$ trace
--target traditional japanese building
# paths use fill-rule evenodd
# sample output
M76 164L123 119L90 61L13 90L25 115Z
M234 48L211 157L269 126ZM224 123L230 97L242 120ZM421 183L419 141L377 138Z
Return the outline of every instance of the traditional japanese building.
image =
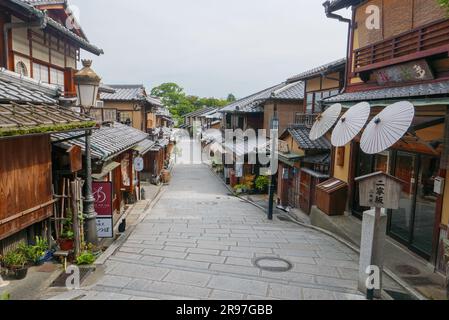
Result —
M346 109L359 102L365 101L371 104L371 118L387 106L399 101L410 101L415 107L415 118L409 131L400 142L380 154L368 155L361 151L359 137L341 149L333 150L331 169L332 176L348 184L347 212L355 217L360 218L363 212L369 209L359 205L355 178L380 170L406 181L402 190L400 210L389 210L388 233L390 237L441 271L444 265L442 240L448 237L449 211L449 192L447 185L441 182L448 179L448 157L449 111L449 61L448 56L449 36L449 19L446 11L435 0L403 0L399 1L377 0L363 1L335 0L324 3L327 16L350 24L345 89L343 93L323 100L326 105L341 103ZM351 19L345 19L337 11L351 7L352 14Z
M152 149L156 143L148 139L148 134L129 126L114 122L115 123L105 124L98 129L93 131L91 139L91 152L93 167L93 177L94 181L110 182L112 186L111 190L112 194L111 196L114 213L114 222L118 221L120 217L124 212L125 205L133 203L140 198L140 173L136 171L134 160L138 157L145 157ZM69 132L67 133L58 133L52 135L52 142L58 150L55 157L62 163L69 162L64 158L67 157L66 150L78 145L81 149L84 156L85 152L85 137ZM61 181L67 175L67 171L58 171L55 175L55 184L57 191L62 188ZM149 172L152 168L145 167Z
M14 248L18 243L32 241L36 235L45 236L47 231L51 230L51 218L53 214L55 205L59 200L55 195L53 189L52 164L52 147L50 137L51 133L77 132L73 134L84 134L86 130L90 130L96 126L95 121L59 105L58 97L60 92L57 86L45 84L3 69L0 73L0 190L0 253Z
M158 122L157 111L162 107L163 107L159 99L152 97L148 95L144 86L142 85L106 85L115 92L102 92L100 95L100 100L97 107L99 109L110 110L116 114L116 120L119 122L133 127L144 132L150 133L153 129L157 128Z
M0 66L23 75L44 83L54 84L61 88L64 97L71 98L76 96L76 92L73 77L77 70L77 64L80 59L80 49L99 56L104 51L89 42L84 32L68 8L67 1L61 0L54 1L2 0L0 4L0 27L3 31L0 36Z

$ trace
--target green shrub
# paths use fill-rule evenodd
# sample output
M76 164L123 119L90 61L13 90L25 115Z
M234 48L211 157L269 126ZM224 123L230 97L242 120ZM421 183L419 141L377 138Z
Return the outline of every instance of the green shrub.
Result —
M243 184L239 184L234 187L234 191L237 193L244 193L248 191L248 189L247 185Z
M2 262L4 266L8 269L19 269L24 268L27 263L27 257L23 253L18 250L14 251L12 251L8 253L2 258Z
M90 265L94 263L96 259L92 252L87 251L83 251L77 258L77 265Z
M1 294L0 297L0 301L6 301L11 299L9 298L11 298L9 293L5 292Z
M268 177L264 176L260 176L256 179L255 183L256 189L260 191L262 191L266 190L269 185L270 182Z

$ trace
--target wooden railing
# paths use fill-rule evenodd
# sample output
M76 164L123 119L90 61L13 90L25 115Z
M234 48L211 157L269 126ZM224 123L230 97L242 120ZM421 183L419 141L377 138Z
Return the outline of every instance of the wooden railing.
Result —
M358 49L354 51L354 72L356 73L404 62L427 57L436 54L447 52L449 51L449 19L445 19L425 26L383 41Z
M311 128L313 125L317 117L317 114L299 113L298 112L295 116L295 123L292 125L304 125L307 127Z

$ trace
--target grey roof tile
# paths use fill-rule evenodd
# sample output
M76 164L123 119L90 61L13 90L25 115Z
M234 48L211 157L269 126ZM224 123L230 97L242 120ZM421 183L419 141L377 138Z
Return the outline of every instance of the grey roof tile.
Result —
M388 99L395 98L403 98L420 97L440 95L445 95L449 94L449 81L444 81L440 82L436 82L398 87L383 88L358 92L345 93L332 97L323 100L324 103L351 102Z
M287 130L293 138L297 143L300 148L306 150L330 150L331 146L330 142L324 137L317 140L313 141L309 138L310 133L310 129L304 126L299 125L288 129Z
M0 71L0 101L7 102L12 101L22 103L30 102L28 103L47 104L57 104L58 102L57 96L59 95L59 90L56 86L44 84L27 77L23 77L16 73L2 69Z
M97 160L104 161L108 160L123 152L132 148L137 145L142 141L148 138L148 134L129 126L124 125L116 122L109 126L102 126L99 130L94 130L91 138L92 152L92 158ZM60 140L78 136L76 133L59 133L52 135L52 140L60 147L67 149L74 145L80 146L84 153L85 149L85 138L79 138L62 142L56 142Z
M275 86L266 89L246 97L238 100L226 106L218 111L225 113L230 112L246 112L250 113L255 112L263 112L263 105L267 100L272 99L300 100L304 99L304 83L300 81L301 82L289 83L284 82Z
M145 87L140 84L136 85L106 85L116 91L113 93L107 93L105 92L100 94L100 99L106 101L144 101L148 99L145 93Z
M304 72L294 76L288 79L287 81L290 82L302 80L319 75L322 73L332 72L339 69L339 68L343 68L346 64L346 58L343 58L320 66Z
M51 28L63 34L69 38L74 41L83 49L96 55L104 54L103 50L92 44L86 39L78 35L70 30L65 26L51 18L43 11L33 6L43 5L45 3L34 3L34 1L16 0L6 0L15 5L20 6L21 10L24 10L31 15L39 19L45 18L47 24L46 28Z

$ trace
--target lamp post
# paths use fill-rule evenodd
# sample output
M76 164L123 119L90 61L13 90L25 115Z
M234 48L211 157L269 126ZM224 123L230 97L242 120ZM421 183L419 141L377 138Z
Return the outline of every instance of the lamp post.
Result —
M276 114L277 113L275 113L271 121L271 128L270 139L272 140L271 147L270 155L271 159L271 168L273 168L274 167L272 162L276 159L275 155L276 151L276 145L275 141L278 137L279 124L279 120ZM268 214L268 218L269 220L273 220L273 207L275 187L275 176L276 172L270 172L271 175L269 191L269 199Z
M85 173L86 177L85 186L84 208L83 212L85 224L85 241L94 245L98 245L98 239L96 221L97 216L94 205L95 201L92 188L92 171L91 148L91 140L92 130L88 130L86 133L85 146L85 152L86 162ZM83 69L74 75L74 79L76 86L76 90L78 98L78 104L89 117L91 108L96 105L97 96L101 78L91 69L92 61L88 60L83 60Z

